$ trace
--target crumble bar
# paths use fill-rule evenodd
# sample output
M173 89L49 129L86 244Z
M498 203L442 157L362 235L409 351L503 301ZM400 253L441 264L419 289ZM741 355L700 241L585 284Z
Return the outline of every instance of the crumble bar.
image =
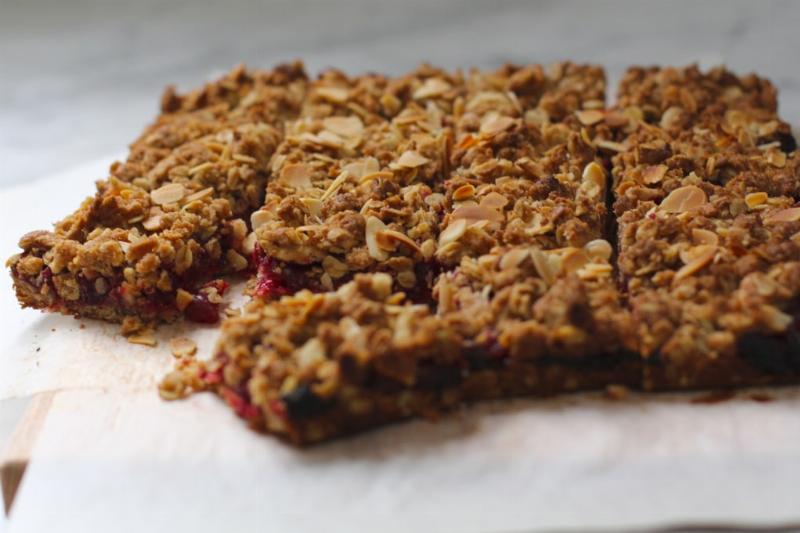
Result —
M162 100L162 114L132 146L128 161L112 165L109 179L98 182L95 196L84 201L79 210L55 225L54 231L35 231L24 236L19 243L24 252L8 260L17 296L23 306L125 323L125 329L136 329L142 322L171 321L181 316L200 322L217 322L219 303L228 283L217 279L221 274L249 269L246 216L263 203L269 161L282 136L283 122L298 113L305 91L306 79L300 64L290 64L268 72L249 72L239 67L218 81L183 96L168 88Z

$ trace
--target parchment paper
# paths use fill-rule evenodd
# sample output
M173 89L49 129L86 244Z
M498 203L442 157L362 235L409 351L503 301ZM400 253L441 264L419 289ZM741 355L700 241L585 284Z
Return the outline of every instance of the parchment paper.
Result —
M800 524L800 388L768 392L776 401L755 402L744 392L732 400L714 404L690 403L691 395L632 396L616 403L596 393L544 401L520 400L483 404L434 422L410 422L301 451L248 430L217 397L202 394L181 402L161 402L154 385L172 363L165 340L178 333L196 338L204 355L210 352L217 330L183 325L160 331L161 344L155 349L131 345L117 335L117 326L17 310L6 274L0 284L4 330L0 366L0 400L57 390L12 512L10 531L291 531L519 531L648 528L688 524L722 524L749 527ZM3 190L0 236L4 258L24 231L42 227L91 192L90 180L103 176L107 160L36 184Z

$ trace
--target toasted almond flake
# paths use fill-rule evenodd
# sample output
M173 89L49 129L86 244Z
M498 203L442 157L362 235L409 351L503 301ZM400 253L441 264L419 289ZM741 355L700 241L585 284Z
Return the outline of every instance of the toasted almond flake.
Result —
M321 212L322 205L322 201L318 199L314 198L301 198L301 200L311 215L315 216L319 216Z
M185 198L185 203L190 203L195 201L202 200L211 196L214 191L213 187L208 187L201 190L191 194Z
M324 193L321 198L323 202L337 193L337 192L342 186L349 177L351 175L346 171L342 171L332 183Z
M767 151L776 148L780 148L780 143L779 141L776 141L768 143L758 145L758 149L762 150L763 151Z
M371 157L352 162L345 166L341 169L348 172L357 179L360 180L366 175L376 173L380 170L380 165L376 158Z
M767 161L772 165L776 167L781 168L785 167L786 163L786 154L783 152L778 150L767 153Z
M152 191L150 194L152 200L155 204L162 205L178 202L185 196L185 188L182 184L176 183L170 183Z
M153 347L157 346L157 341L152 330L146 329L135 334L128 336L127 340L129 343Z
M517 267L525 261L530 254L530 250L527 248L523 248L513 248L502 255L502 256L499 262L501 269L506 270Z
M286 184L297 189L306 189L312 187L312 183L311 178L313 174L313 170L309 165L302 163L298 163L296 164L290 164L283 167L280 173L280 180Z
M193 167L188 170L188 174L191 176L204 171L213 167L213 163L209 162L204 162Z
M540 128L544 127L550 123L550 119L548 114L545 110L536 108L537 109L531 109L525 112L524 116L524 120L526 124L534 125Z
M697 272L712 262L717 252L717 247L712 245L699 245L681 254L681 258L686 264L676 272L674 279L677 281L687 277Z
M453 200L457 201L461 201L465 200L474 196L475 192L475 187L471 184L464 184L457 188L453 193Z
M689 211L697 208L707 203L707 197L704 191L698 187L693 185L688 185L673 190L660 204L658 208L660 210L672 213L680 213Z
M184 311L188 305L193 301L193 295L187 291L183 289L178 289L176 293L176 306L180 311Z
M758 192L754 193L750 193L745 196L745 202L748 207L752 209L761 206L765 204L769 198L767 192Z
M680 252L679 256L684 264L689 264L695 261L700 257L704 257L711 252L712 257L716 251L717 247L711 244L700 244L695 246L685 249Z
M323 119L323 127L327 130L342 138L349 139L358 138L362 137L364 130L364 126L362 120L357 116L342 117L336 116Z
M794 318L771 305L765 305L760 308L760 316L765 325L774 332L783 332L794 322Z
M596 139L595 144L598 148L610 151L617 152L625 152L628 148L622 143L620 143L602 139Z
M272 220L273 216L269 211L264 210L260 210L252 213L251 218L251 228L254 230L259 227L271 220Z
M191 356L195 354L197 350L197 346L195 342L188 338L184 337L175 337L169 340L170 351L175 358L182 358Z
M588 253L591 258L605 260L609 260L613 252L611 244L607 241L603 239L595 239L584 245L584 250Z
M582 175L582 179L596 184L601 190L605 190L606 178L605 171L602 166L595 162L589 162L584 169Z
M507 197L497 192L493 191L483 197L480 201L479 205L486 208L498 210L502 210L509 202Z
M255 246L257 242L257 237L255 232L250 232L245 238L242 242L242 251L248 254L252 254L255 250Z
M338 135L328 130L322 130L316 137L316 143L320 145L337 149L344 147L345 143L344 139Z
M794 222L800 220L800 207L789 208L780 210L771 214L764 219L764 224L774 224L782 222Z
M319 87L316 91L318 96L330 102L340 104L346 102L348 99L349 91L347 88L337 87Z
M495 135L512 127L516 122L516 120L510 117L496 114L497 113L489 113L482 121L480 128L480 133L487 135Z
M294 357L301 371L306 371L324 362L326 357L326 351L325 346L321 340L316 337L312 337L301 347L294 352Z
M563 253L561 268L568 273L573 273L577 271L585 265L590 262L590 256L584 249L576 248L569 248Z
M465 219L459 219L452 222L440 233L438 245L442 247L450 243L458 240L465 232L469 222Z
M530 249L530 254L537 272L540 276L548 285L552 285L555 281L558 273L561 269L561 258L554 254L548 254L537 248Z
M365 238L367 245L369 255L374 259L380 261L384 261L388 259L389 255L378 245L377 238L378 233L387 229L387 226L379 219L373 216L369 216L366 221Z
M451 88L450 84L440 78L434 78L427 78L424 83L417 89L413 92L413 98L419 100L439 96L450 90Z
M646 167L642 174L642 179L645 184L655 184L661 182L666 173L669 168L665 165L655 165Z
M254 165L258 163L257 159L251 156L249 156L245 154L234 154L231 158L237 161Z
M398 243L402 243L423 255L422 250L417 243L401 232L389 229L385 229L377 232L375 236L376 244L383 250L390 251L394 251L397 249Z
M719 238L717 234L712 231L704 229L698 228L692 228L692 239L695 244L702 245L708 245L717 246L719 242Z
M461 205L452 212L451 217L452 220L464 219L476 221L479 220L486 220L496 222L501 222L505 220L504 214L494 209L478 205Z
M158 214L149 217L142 222L144 229L151 232L156 231L162 228L163 222L162 216Z
M228 249L226 253L226 258L229 264L234 271L241 271L247 269L249 265L247 259L233 249Z
M575 112L578 119L582 124L588 126L599 123L604 120L605 114L602 110L591 109L589 110L580 110Z
M423 156L417 152L412 150L408 150L402 153L396 162L400 167L411 168L415 168L424 165L431 160Z
M577 272L578 277L583 280L599 279L610 276L613 272L613 268L610 264L604 263L588 263L580 269Z
M665 110L661 118L660 123L660 127L664 129L668 129L673 127L677 127L680 123L681 118L684 112L682 108L677 106L672 106Z
M380 179L390 179L394 176L393 172L386 170L388 171L381 171L369 173L364 175L360 178L359 183L366 183L373 180Z

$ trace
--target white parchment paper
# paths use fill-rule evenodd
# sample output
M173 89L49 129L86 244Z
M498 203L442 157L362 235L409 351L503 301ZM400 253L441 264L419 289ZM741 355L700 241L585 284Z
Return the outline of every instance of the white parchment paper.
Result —
M158 397L154 385L172 363L165 341L177 333L197 339L202 355L211 352L216 329L181 325L159 331L161 344L154 349L131 345L117 335L117 326L17 310L7 276L0 276L1 305L4 326L0 367L0 399L27 396L50 389L58 391L32 453L31 462L16 501L9 529L14 532L55 531L350 531L520 531L648 528L687 524L724 524L748 527L800 524L800 388L768 392L775 401L755 402L744 392L732 400L714 404L690 403L691 395L632 396L616 403L593 393L544 401L520 400L482 404L433 423L414 421L306 450L295 450L271 438L250 432L217 397L202 394L182 402L164 403ZM44 226L91 191L90 180L103 176L107 160L42 182L3 190L0 238L3 256L13 253L15 240L25 231Z

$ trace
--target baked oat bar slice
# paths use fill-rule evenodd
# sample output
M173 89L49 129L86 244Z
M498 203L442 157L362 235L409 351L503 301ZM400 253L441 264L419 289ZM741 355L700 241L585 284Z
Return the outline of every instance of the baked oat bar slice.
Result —
M220 80L181 97L169 89L162 101L162 114L132 146L128 161L112 165L110 178L98 182L95 196L86 200L76 212L56 224L54 230L30 232L20 240L22 252L8 260L17 296L22 306L125 323L131 328L142 322L173 320L183 315L199 322L217 322L217 308L227 284L215 278L222 274L247 270L253 243L247 241L249 214L263 204L269 160L282 138L283 121L297 115L304 94L306 81L300 65L286 65L269 72L249 72L239 67Z
M209 362L186 360L160 384L164 398L182 397L188 390L214 389L252 427L269 432L300 446L413 417L431 417L477 400L524 395L543 395L603 387L609 384L637 384L639 377L639 358L618 345L618 329L627 326L611 276L611 267L596 249L570 249L551 254L522 248L473 261L474 272L463 274L469 267L437 283L440 312L434 312L428 305L410 303L404 292L397 292L388 273L360 274L333 292L317 294L305 290L272 302L258 298L246 306L241 316L226 319L214 358ZM547 279L542 278L537 268L545 268Z
M425 197L443 226L430 255L441 271L432 293L433 305L413 304L413 292L400 276L384 273L360 274L334 292L315 294L305 290L272 302L257 298L241 316L228 319L211 363L186 362L161 385L165 397L181 396L187 389L215 388L245 419L296 444L306 444L409 417L431 415L474 400L519 395L542 395L604 387L610 384L639 385L641 359L623 342L635 338L610 265L612 246L604 240L607 175L577 114L584 99L593 111L602 95L602 74L593 69L569 66L569 93L562 99L548 100L548 78L540 68L511 68L488 74L471 73L462 91L463 104L456 104L451 122L459 140L448 163L451 172ZM526 87L517 98L509 87Z
M784 125L775 113L774 91L768 82L753 77L737 78L718 70L702 75L694 69L649 71L646 75L634 69L623 83L623 91L633 95L632 102L674 110L674 116L683 116L688 96L674 96L682 91L707 96L707 107L694 113L689 130L681 131L663 119L654 125L635 119L624 126L626 148L614 158L615 207L619 229L619 276L638 330L639 351L644 359L642 385L646 390L783 383L800 378L800 334L797 329L798 297L796 278L798 274L797 203L800 168L794 145L783 136Z
M406 290L431 286L432 276L430 265L438 231L437 207L430 198L439 189L447 171L452 139L450 120L461 83L460 78L430 67L422 67L411 74L392 79L372 74L351 79L336 71L330 71L309 86L309 94L299 118L287 126L286 137L273 159L272 174L263 208L252 215L259 257L259 275L255 292L262 296L291 292L301 289L330 290L364 271L389 271Z

